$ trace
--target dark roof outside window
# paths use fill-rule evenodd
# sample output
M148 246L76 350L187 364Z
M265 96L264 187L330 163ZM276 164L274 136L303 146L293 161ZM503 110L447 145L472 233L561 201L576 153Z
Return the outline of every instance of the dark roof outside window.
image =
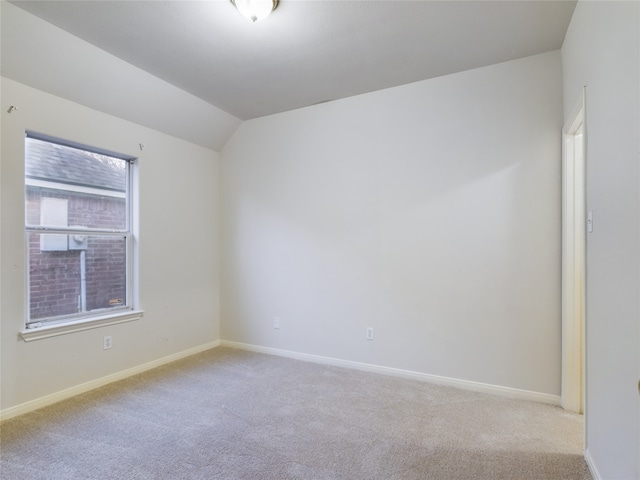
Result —
M77 185L122 192L126 192L126 160L112 157L36 139L27 138L26 149L25 176L28 178L72 185Z

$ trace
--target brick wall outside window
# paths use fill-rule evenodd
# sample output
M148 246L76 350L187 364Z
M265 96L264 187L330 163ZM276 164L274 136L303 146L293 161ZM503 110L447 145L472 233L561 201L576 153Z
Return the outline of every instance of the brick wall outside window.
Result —
M40 251L40 233L28 233L30 301L30 321L43 318L78 313L81 309L81 250L51 251ZM125 238L91 235L88 239L85 251L86 295L86 311L114 307L126 304L126 271ZM120 229L125 228L125 200L121 198L33 187L27 187L26 210L27 224L36 225L40 224L40 199L44 197L68 199L68 225Z

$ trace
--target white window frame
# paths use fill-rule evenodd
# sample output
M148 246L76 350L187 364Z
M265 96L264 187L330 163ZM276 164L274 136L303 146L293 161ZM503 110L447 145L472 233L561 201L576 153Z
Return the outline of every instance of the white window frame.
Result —
M142 317L143 312L137 308L137 287L134 283L138 277L134 271L136 255L134 236L134 225L135 215L134 200L138 198L135 190L136 158L106 150L88 146L38 133L27 130L24 135L29 138L78 149L127 161L125 201L126 205L125 229L111 229L65 226L29 225L25 214L25 328L20 333L20 337L26 342L79 331L136 320ZM125 255L126 259L125 286L126 301L124 306L96 310L34 320L30 322L29 235L34 233L48 234L113 236L125 238ZM91 193L87 187L67 185L62 188L56 183L56 189L85 193ZM53 183L29 179L25 177L25 196L28 186L53 186ZM111 196L123 196L115 192Z

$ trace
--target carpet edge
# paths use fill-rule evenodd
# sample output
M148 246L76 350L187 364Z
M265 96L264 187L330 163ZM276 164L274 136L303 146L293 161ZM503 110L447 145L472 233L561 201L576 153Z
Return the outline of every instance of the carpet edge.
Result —
M593 480L601 480L602 478L600 475L598 470L588 448L586 448L584 453L584 457L590 472L593 478Z
M219 346L221 345L221 340L216 340L164 357L90 381L32 400L8 408L0 411L0 422L22 415L103 386L108 384L152 369L196 354Z
M367 372L376 373L428 382L440 385L457 387L462 389L492 394L515 399L527 400L556 406L560 406L560 396L532 391L447 377L365 363L286 350L225 340L220 340L220 346L235 348L316 363L353 369Z

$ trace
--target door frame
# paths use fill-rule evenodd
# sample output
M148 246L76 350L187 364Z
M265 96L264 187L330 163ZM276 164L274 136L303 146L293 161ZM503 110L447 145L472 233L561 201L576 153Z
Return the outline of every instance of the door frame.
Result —
M562 296L562 373L561 406L567 410L582 414L586 408L586 241L586 86L580 98L566 122L562 132Z

